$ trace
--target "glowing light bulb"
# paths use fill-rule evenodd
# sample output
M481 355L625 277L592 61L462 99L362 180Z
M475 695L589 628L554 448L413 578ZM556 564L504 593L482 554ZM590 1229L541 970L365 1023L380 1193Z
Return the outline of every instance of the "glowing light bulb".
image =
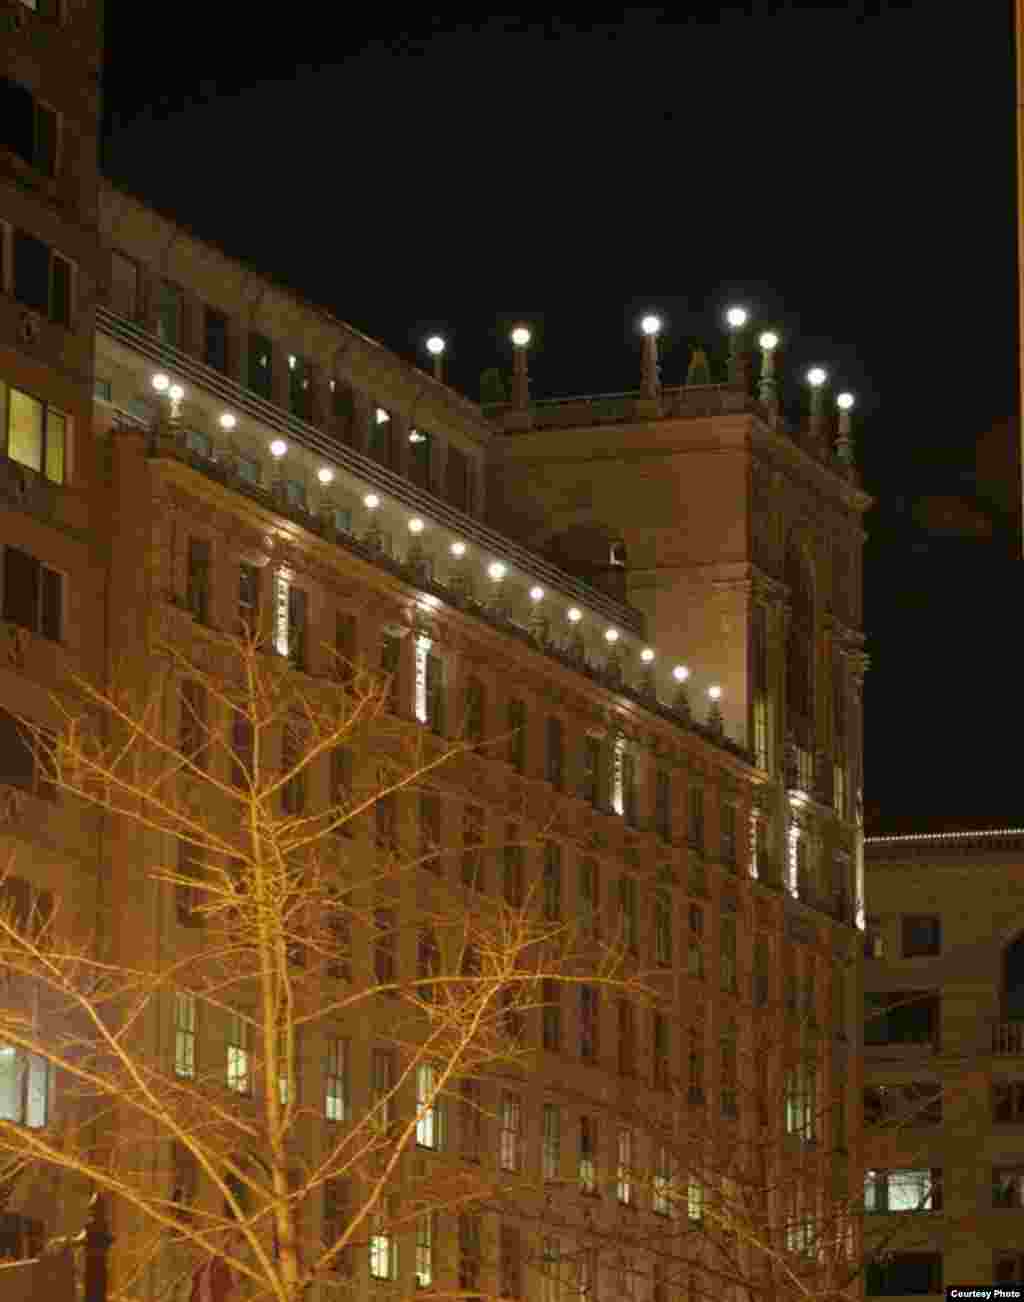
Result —
M231 412L225 412L219 418L219 423L222 428L227 431L233 430L237 424L237 419Z
M582 618L582 613L577 607L571 607L567 613L568 620L572 623L578 623Z
M839 394L836 400L837 405L841 410L846 411L850 410L855 405L855 399L853 394L848 392L844 392Z
M459 558L463 557L466 552L466 544L460 541L456 541L451 544L449 550L454 557Z
M532 337L530 330L524 326L518 326L512 330L510 337L515 346L521 348L525 347L529 344Z
M152 377L152 387L158 392L164 392L168 389L170 382L169 378L164 373L158 373Z
M171 384L168 390L168 395L173 402L179 402L183 399L185 391L183 387L179 384Z
M283 440L279 439L275 439L269 444L269 449L273 457L279 459L287 453L288 449L287 443Z
M657 315L649 314L643 317L640 324L642 332L648 336L653 336L660 332L662 324L661 320Z
M427 350L435 357L443 353L446 345L444 339L439 336L435 335L427 339L426 344Z
M544 598L545 594L545 590L540 585L536 585L531 588L529 594L531 601L538 602Z
M746 323L748 319L748 313L744 308L736 306L729 309L726 314L726 319L729 326L734 329L742 328Z
M496 582L500 581L505 577L507 570L505 565L498 561L494 561L488 567L487 572L490 578Z
M807 381L812 387L817 388L823 385L827 379L827 373L822 367L812 367L807 373L806 377Z
M688 667L680 664L673 667L673 677L678 683L682 684L689 678L690 674Z
M779 341L779 337L774 331L765 331L759 337L759 346L765 351L773 351L778 345Z
M710 699L717 702L722 698L722 687L716 684L709 687L708 690L708 695Z
M334 480L334 471L327 467L323 467L318 470L317 475L319 482L323 485L328 485Z
M408 526L409 532L415 535L422 533L424 526L424 521L416 516L408 521Z
M649 664L654 661L655 655L654 650L650 648L644 648L641 652L641 659L643 663Z
M611 645L619 640L619 634L617 630L613 628L609 628L605 633L605 638Z
M379 507L380 503L380 500L377 494L371 492L365 495L363 499L364 506L369 510L373 511Z

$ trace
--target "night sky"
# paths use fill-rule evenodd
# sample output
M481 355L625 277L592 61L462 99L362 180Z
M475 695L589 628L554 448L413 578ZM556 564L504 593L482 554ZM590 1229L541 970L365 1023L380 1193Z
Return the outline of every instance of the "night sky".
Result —
M108 0L103 163L107 175L207 238L416 361L426 333L439 328L450 341L448 380L474 398L485 366L510 367L507 325L520 315L536 326L530 369L537 397L618 391L639 385L638 313L652 307L664 315L663 382L681 383L693 341L722 354L721 311L732 301L749 304L756 324L781 328L793 397L807 363L821 362L858 395L856 429L865 485L879 503L869 516L865 587L868 642L866 794L870 831L1024 823L1018 754L1024 734L1024 677L1014 635L1021 575L1016 479L1017 366L1013 29L1011 0L983 0L967 8L935 4L685 6L692 16L635 8L601 26L577 15L489 18L462 27L427 13L399 29L397 10L376 6L354 19L335 6L221 7L181 0L155 30L150 7ZM976 441L997 452L976 477Z

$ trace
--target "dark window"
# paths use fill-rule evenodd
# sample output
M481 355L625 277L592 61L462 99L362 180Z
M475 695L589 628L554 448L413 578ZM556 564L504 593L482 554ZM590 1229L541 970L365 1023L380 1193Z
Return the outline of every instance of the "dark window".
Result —
M292 776L285 781L281 790L283 811L290 815L298 815L304 811L306 800L306 768L297 768L306 749L307 739L301 722L289 719L284 723L282 735L282 775L295 770Z
M50 305L50 250L48 246L29 234L17 229L14 234L14 273L13 286L15 299L20 303L48 316Z
M54 111L36 101L27 89L7 79L0 79L0 143L44 175L52 178L56 172L58 129L58 117Z
M618 1005L618 1070L621 1075L632 1076L636 1074L636 1049L635 1016L633 1005L626 999L620 999Z
M4 549L3 582L3 618L7 621L40 634L51 640L60 641L62 629L63 594L63 577L56 571L50 569L25 552L9 546Z
M239 712L235 712L232 719L231 760L232 784L239 789L247 786L252 778L254 747L254 738L252 721L245 715Z
M449 443L447 454L445 482L445 495L451 504L461 510L468 512L470 508L470 473L468 457L460 450Z
M1024 1124L1024 1081L998 1081L993 1084L993 1117L996 1122Z
M395 791L382 791L374 801L375 841L378 848L393 853L397 847L397 797Z
M922 915L905 915L902 919L902 948L904 957L935 956L941 952L941 920L938 916Z
M443 659L428 652L425 665L426 724L435 734L443 735L445 722L444 665Z
M479 677L471 676L467 681L465 693L464 735L467 742L475 744L483 740L485 704L485 688Z
M203 871L202 853L198 848L182 840L177 842L178 848L177 874L184 880L177 884L175 888L177 917L182 926L193 927L202 925L203 917L197 910L201 900L201 891L197 883L201 880Z
M580 1059L586 1062L596 1062L598 1053L599 1019L598 990L596 986L581 985L579 1006L580 1024Z
M341 381L333 381L333 409L335 433L341 442L349 446L356 446L356 409L354 392L351 386Z
M428 867L435 873L439 873L441 869L440 849L441 843L441 798L436 792L422 791L419 797L420 853Z
M51 289L49 313L51 321L66 328L70 328L71 322L71 265L66 259L54 253L51 264Z
M371 421L368 447L369 455L383 465L389 467L393 466L393 425L391 414L383 408L374 404L371 410Z
M886 1255L884 1259L868 1262L865 1269L866 1296L876 1296L922 1295L942 1292L942 1255L938 1253L920 1253L899 1252Z
M936 1043L939 1026L939 996L932 992L920 991L902 991L898 992L874 992L865 994L864 1044L879 1045L899 1043L912 1044Z
M137 319L139 314L139 292L138 267L136 262L119 251L113 250L111 261L111 305L114 311L133 321Z
M375 909L374 965L376 982L380 985L391 985L395 980L396 918L394 911L387 909Z
M288 358L289 374L289 410L296 416L309 422L312 417L312 381L309 361L292 353Z
M325 1180L323 1187L323 1215L322 1234L324 1245L328 1249L343 1238L350 1219L351 1194L348 1181L339 1177L333 1177ZM346 1245L331 1258L328 1268L335 1273L344 1277L352 1275L352 1245Z
M307 637L307 596L304 590L291 585L288 592L288 657L294 669L302 670L306 669Z
M1024 1253L1013 1251L1001 1251L994 1254L993 1263L993 1277L995 1285L1018 1284L1024 1283Z
M239 568L239 593L238 616L243 636L252 637L259 631L260 568L242 561Z
M546 725L546 779L557 790L562 791L564 783L564 737L562 720L554 717L548 717Z
M693 784L689 789L688 798L688 838L690 846L702 852L704 848L704 795L703 788Z
M409 478L424 490L431 490L431 451L433 439L431 434L422 430L412 429L409 434L408 467Z
M33 740L14 716L0 708L0 783L30 791L35 788L40 771Z
M734 805L726 803L721 806L721 860L727 865L735 867L737 860L737 822L736 809Z
M401 647L401 640L398 635L385 631L382 637L381 660L381 669L383 674L390 679L388 706L393 712L397 711L399 702L399 674Z
M352 751L343 746L337 746L331 751L330 798L333 806L332 817L343 818L336 830L343 835L351 837L355 831L352 818L343 816L352 802L354 761Z
M225 375L228 369L228 316L208 306L204 310L204 362Z
M467 805L464 810L463 825L462 884L484 890L482 846L484 839L485 815L482 807L475 805Z
M270 340L254 331L249 333L247 378L249 389L268 401L272 398L272 346Z
M210 590L211 550L209 541L192 537L189 541L188 558L187 587L186 599L189 609L196 620L204 625L208 622L209 612Z
M156 288L155 327L158 340L175 347L181 347L183 312L183 292L178 286L166 281L160 281Z
M622 754L622 815L626 824L634 828L637 823L636 782L636 765L635 756L628 750Z
M184 680L181 685L180 698L179 749L182 755L198 768L204 767L205 760L207 699L204 686L192 680Z
M561 881L562 877L561 858L561 847L557 842L547 841L544 846L543 895L542 905L544 920L553 922L561 919Z
M655 1089L664 1090L669 1089L670 1066L669 1029L668 1022L664 1014L654 1011L652 1015L652 1083Z
M524 702L518 699L513 699L508 702L509 762L516 772L523 773L525 766L526 744L526 710Z
M601 742L599 738L588 735L584 737L583 746L582 772L580 790L580 797L592 804L597 804L599 797L599 778L601 762Z
M357 650L357 620L355 615L349 612L336 612L335 633L336 674L339 681L345 684L351 684L355 675L355 662Z
M519 1227L503 1224L500 1229L499 1244L500 1259L499 1282L499 1291L502 1298L518 1298L522 1296L522 1253Z
M1024 1167L992 1167L992 1207L999 1208L1024 1209Z
M523 901L523 870L524 850L521 830L516 824L508 823L505 830L505 843L502 850L503 866L503 895L506 905L512 908L521 908Z
M551 1052L560 1052L562 1036L561 1023L561 987L559 982L549 979L542 981L542 1045L545 1050Z
M670 774L664 770L657 770L655 784L655 831L662 840L671 841L671 781Z

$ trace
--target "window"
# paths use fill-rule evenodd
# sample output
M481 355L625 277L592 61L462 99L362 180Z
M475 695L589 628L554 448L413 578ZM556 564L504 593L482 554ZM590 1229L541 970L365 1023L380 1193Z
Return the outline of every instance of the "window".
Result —
M620 1075L631 1076L635 1074L636 1054L635 1009L628 999L619 999L617 1014L618 1042L618 1070Z
M506 1093L502 1095L499 1157L501 1169L508 1172L516 1172L520 1169L522 1133L522 1120L521 1101L518 1095Z
M720 810L721 828L721 861L731 867L735 867L737 862L737 814L736 807L730 803L723 803Z
M38 171L49 177L54 177L56 173L58 118L54 111L39 103L28 89L4 77L0 82L0 145L8 149Z
M0 1120L35 1129L45 1127L48 1117L49 1091L49 1067L46 1058L9 1045L0 1044Z
M427 491L431 491L431 454L433 437L429 432L417 429L411 429L408 436L408 474L411 481Z
M205 764L207 701L206 691L203 685L192 680L185 680L180 685L179 744L178 748L184 760L201 770Z
M393 466L394 451L391 413L379 406L373 406L367 450L370 456L386 467Z
M298 1073L301 1060L300 1040L301 1028L293 1027L291 1033L291 1048L289 1052L289 1033L283 1026L279 1031L277 1046L277 1061L278 1095L280 1104L283 1108L290 1103L298 1103L299 1083Z
M183 300L183 293L180 287L164 280L157 284L155 294L155 324L157 337L163 343L180 348L182 344Z
M322 1236L325 1248L335 1245L344 1237L350 1218L351 1192L348 1180L338 1177L325 1179L323 1190ZM329 1265L329 1269L342 1276L350 1276L352 1269L352 1255L350 1245L346 1245L335 1254Z
M721 1115L727 1118L735 1119L739 1116L737 1081L737 1030L735 1022L729 1021L720 1038L720 1055Z
M301 719L286 718L282 727L281 758L282 776L288 775L281 789L282 811L288 815L296 816L304 812L306 801L306 769L301 767L308 745L308 737Z
M692 1173L687 1180L687 1217L690 1222L699 1222L703 1220L704 1202L704 1187L701 1181Z
M593 1063L597 1061L599 1046L599 1020L598 987L590 985L580 985L579 990L580 1041L580 1057L583 1062Z
M939 1294L943 1293L943 1261L941 1253L930 1252L893 1252L880 1259L867 1261L865 1272L865 1293L869 1297Z
M67 260L56 253L51 253L49 317L51 321L67 329L71 328L72 304L72 266Z
M370 1274L373 1279L392 1281L398 1278L398 1243L391 1227L391 1214L394 1200L393 1196L388 1196L388 1210L377 1209L370 1215L370 1238L369 1242Z
M499 1293L502 1298L518 1298L522 1296L522 1257L519 1227L503 1223L500 1228L499 1239Z
M247 376L249 389L268 401L272 399L272 346L270 340L255 332L250 332L248 346L248 363Z
M48 318L51 322L70 329L72 313L72 263L25 231L14 231L13 248L13 294L16 301Z
M687 1070L688 1076L688 1089L687 1102L693 1105L703 1104L704 1098L703 1082L704 1078L704 1057L703 1034L695 1027L690 1029Z
M581 1192L594 1195L597 1191L596 1155L597 1151L597 1124L592 1118L585 1116L580 1118L579 1129L579 1150L578 1177Z
M559 982L546 978L542 983L542 1047L547 1052L560 1052L562 1047L561 1000L561 988Z
M470 468L467 456L458 448L449 443L447 453L445 472L445 495L450 503L460 510L467 512L471 510L470 493Z
M350 1119L349 1086L349 1046L347 1040L334 1036L328 1037L324 1071L325 1091L324 1115L326 1120L332 1122L341 1122Z
M561 791L564 786L564 733L562 721L554 717L548 717L546 724L546 741L545 778L556 790Z
M390 686L388 704L388 708L394 712L398 710L399 673L401 653L401 640L399 636L386 630L382 635L381 654L381 672L390 679Z
M211 548L208 540L191 538L188 545L186 601L189 609L195 619L202 624L208 624L210 595Z
M235 711L232 717L231 752L231 782L237 788L245 788L253 778L254 738L252 721L239 711Z
M939 996L933 992L907 990L896 992L870 992L865 994L864 1045L906 1044L936 1045L939 1026Z
M941 918L937 916L921 915L905 915L902 919L902 950L904 958L938 955L941 951Z
M664 1145L659 1145L656 1154L652 1187L652 1210L656 1215L667 1216L672 1215L672 1168L668 1148Z
M755 1007L763 1007L767 1004L769 995L770 967L770 950L768 940L762 936L755 938L753 957L752 987L752 996Z
M419 997L425 1004L434 1002L440 998L439 980L441 968L441 952L434 931L428 926L420 929L417 942L417 979L420 984L417 991Z
M920 1169L866 1170L864 1182L864 1203L866 1212L904 1212L941 1210L941 1169Z
M337 611L335 619L335 674L339 682L349 685L354 681L356 666L358 621L354 614L346 611Z
M137 320L139 315L138 263L115 249L112 254L111 273L111 306L113 311L133 321Z
M482 1128L483 1116L480 1098L480 1087L477 1081L465 1078L460 1085L460 1131L461 1153L464 1160L479 1162L482 1148Z
M187 992L177 992L174 997L174 1069L175 1075L183 1078L194 1079L196 1075L196 1000L194 994Z
M651 1302L668 1302L668 1293L667 1270L665 1264L656 1260L652 1265L652 1277Z
M307 595L304 589L289 584L287 595L287 654L292 667L300 671L306 668L307 640Z
M228 1089L240 1094L249 1095L252 1089L251 1068L251 1025L240 1013L230 1012L228 1019L227 1056L227 1083Z
M992 1167L992 1204L994 1208L1005 1208L1024 1209L1024 1167Z
M634 878L623 875L619 880L619 900L621 940L630 953L637 954L639 937L638 922L637 884Z
M175 886L177 920L181 926L194 927L202 925L203 915L198 911L201 900L201 892L198 884L203 876L203 851L183 840L178 840L177 845L177 873L183 880Z
M753 747L756 766L766 772L769 767L768 720L768 658L767 613L763 604L756 603L751 613L751 665L753 716Z
M688 842L691 847L701 852L704 850L704 796L703 787L691 785L688 794Z
M669 1024L665 1015L653 1010L651 1023L652 1045L652 1082L654 1089L667 1090L670 1084L670 1059Z
M420 844L419 853L426 867L435 873L440 873L441 869L440 847L441 841L441 799L438 793L429 791L421 791L419 795L419 820Z
M526 746L526 708L523 700L511 699L508 704L507 724L509 739L508 761L516 772L523 773L525 768Z
M417 1110L416 1133L416 1142L419 1147L435 1150L442 1149L444 1140L443 1107L441 1102L437 1097L438 1086L436 1069L432 1064L422 1063L416 1067L416 1102Z
M460 1213L459 1218L458 1238L459 1256L458 1279L460 1290L471 1291L479 1288L482 1254L480 1217L473 1213Z
M601 765L601 742L598 737L587 735L583 740L582 773L580 789L580 798L596 806L599 799L599 777Z
M672 962L672 920L673 906L671 869L664 865L658 867L654 897L654 961L660 966L670 966Z
M228 318L222 313L206 305L204 309L204 351L203 356L205 363L223 374L228 374Z
M63 576L20 549L7 545L3 555L3 618L7 622L29 630L53 641L60 641L62 632L63 608Z
M378 1133L384 1134L391 1125L393 1107L392 1096L395 1081L394 1070L394 1059L391 1051L383 1049L373 1049L371 1055L371 1124Z
M242 561L239 566L238 617L242 635L247 638L255 636L259 629L260 587L260 571L258 567Z
M580 936L586 940L596 939L598 934L597 918L598 896L598 870L596 861L586 858L580 864L578 901Z
M434 1282L434 1244L436 1233L435 1223L437 1216L429 1211L417 1217L415 1233L415 1258L414 1271L417 1288L429 1288Z
M199 1169L197 1159L186 1145L175 1140L171 1146L171 1154L173 1177L171 1200L176 1206L178 1219L186 1225L192 1221L191 1208L195 1202L198 1186Z
M703 911L700 906L691 904L688 911L689 931L688 956L688 974L697 979L703 979L704 973L703 944Z
M788 1070L785 1077L785 1120L786 1132L806 1142L815 1141L817 1126L817 1069L812 1063L804 1063Z
M307 506L306 484L301 480L287 477L284 481L284 494L286 506L295 510L305 511Z
M621 804L620 812L627 826L637 827L636 772L636 756L627 748L618 748L616 757L619 767L619 773Z
M545 1181L557 1180L560 1174L561 1148L561 1110L557 1104L545 1103L543 1107L542 1150L542 1174Z
M240 454L235 460L236 474L241 481L253 486L259 486L261 479L261 468L258 460Z
M558 842L546 841L544 847L543 880L543 895L542 904L544 921L555 922L560 921L561 911L561 882L562 878L561 859L561 847Z
M64 414L12 386L8 393L8 404L6 438L6 453L9 459L42 475L51 482L61 484L65 481L67 419Z
M878 918L869 916L866 920L864 936L864 957L870 959L880 959L884 957L885 950L882 926Z
M658 769L655 776L655 829L657 836L668 843L672 838L671 809L671 778L668 770Z
M483 845L485 816L484 809L476 805L467 805L464 810L463 823L462 881L464 885L482 891L484 887L483 874L483 855L480 847Z
M311 367L308 359L290 353L288 357L289 377L289 409L293 415L308 422L312 419L312 386Z
M445 668L443 658L427 650L425 662L425 723L430 730L437 735L443 735L445 724Z
M382 908L376 908L374 914L375 923L374 944L374 968L377 985L383 987L389 987L387 993L392 994L396 993L392 987L395 980L396 918L394 910Z
M737 969L737 941L736 918L723 915L720 920L720 963L721 987L723 991L736 994L738 990Z
M503 882L502 892L505 904L510 908L517 909L522 908L523 900L524 846L522 842L522 829L514 823L507 823L505 829L505 842L502 848Z
M467 680L465 692L464 736L467 743L476 744L483 740L486 696L484 685L478 677L472 676Z
M631 1128L620 1128L618 1132L617 1145L616 1195L619 1204L628 1206L634 1203L633 1160L634 1136Z

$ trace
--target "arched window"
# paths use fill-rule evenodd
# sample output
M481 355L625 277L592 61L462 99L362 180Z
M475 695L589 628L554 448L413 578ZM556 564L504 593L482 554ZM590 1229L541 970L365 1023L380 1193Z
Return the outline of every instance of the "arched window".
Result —
M791 734L796 747L801 789L810 786L810 766L813 761L815 731L814 722L814 682L813 673L815 646L813 576L810 562L801 548L791 539L786 555L785 580L789 588L791 611L786 649L787 732Z

